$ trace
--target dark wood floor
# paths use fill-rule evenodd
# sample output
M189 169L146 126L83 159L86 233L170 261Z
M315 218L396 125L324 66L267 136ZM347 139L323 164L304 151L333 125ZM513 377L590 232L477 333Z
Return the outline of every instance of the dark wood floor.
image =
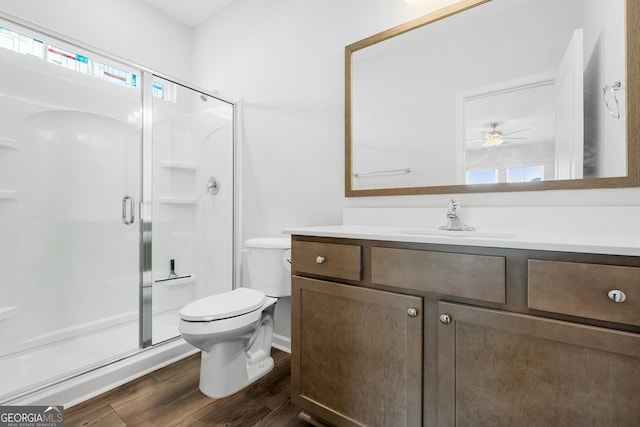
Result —
M80 404L65 410L65 426L103 426L107 427L130 426L218 426L231 427L240 426L283 427L310 426L296 417L301 410L290 402L290 354L273 349L272 353L275 363L273 371L248 387L232 396L222 399L211 399L202 394L198 388L200 365L200 353L161 369Z

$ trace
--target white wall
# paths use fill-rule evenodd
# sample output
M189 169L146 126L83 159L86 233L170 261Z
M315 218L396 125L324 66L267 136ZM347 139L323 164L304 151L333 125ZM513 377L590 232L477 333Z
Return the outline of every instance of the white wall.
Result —
M296 0L236 0L219 14L196 29L193 40L194 80L198 86L219 88L221 93L243 101L244 190L244 237L279 234L283 227L340 222L344 198L344 47L348 44L425 13L426 5L411 5L401 0L300 1Z
M442 6L446 2L411 5L402 0L270 0L236 0L219 14L196 29L193 40L193 79L198 86L216 88L226 95L243 101L242 142L244 151L244 237L278 234L282 228L341 223L343 207L392 206L445 206L451 195L344 198L344 46ZM640 204L640 190L636 189L559 191L459 195L463 206L546 206L635 205ZM276 320L276 330L284 334L287 326L280 310Z
M175 21L141 1L123 0L52 0L0 0L0 11L26 20L127 60L161 73L187 81L191 78L191 58L190 53L191 29Z
M392 197L344 198L344 46L442 6L429 2L413 5L400 0L325 0L321 1L277 0L236 0L219 14L196 29L193 40L193 79L198 86L217 88L224 94L243 101L243 147L245 152L244 195L244 237L278 234L283 227L340 223L342 207L375 206L445 206L451 195ZM598 190L497 193L459 195L463 205L486 206L580 205L639 204L639 189Z

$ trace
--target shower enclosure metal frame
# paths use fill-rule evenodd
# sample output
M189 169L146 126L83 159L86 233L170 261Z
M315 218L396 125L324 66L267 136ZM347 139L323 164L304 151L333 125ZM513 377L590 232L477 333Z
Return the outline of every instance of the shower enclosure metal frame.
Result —
M153 283L152 270L152 208L151 201L153 179L152 172L153 146L152 122L153 118L152 105L152 92L148 90L142 90L142 109L143 113L142 132L142 178L141 201L139 207L140 235L140 259L139 334L140 347L145 348L152 345L152 287ZM143 89L151 86L152 75L148 72L143 70L142 79Z
M73 46L136 69L141 72L142 85L140 89L142 113L141 160L141 179L140 200L133 203L139 223L139 259L140 263L139 278L139 350L130 354L114 358L91 368L85 372L92 372L119 362L143 351L154 351L147 347L158 347L181 338L179 336L164 342L152 344L152 288L153 284L152 267L152 249L153 212L152 208L153 160L153 97L151 88L152 80L155 76L229 104L233 110L232 135L232 174L233 178L232 191L232 227L231 268L233 280L229 288L234 288L240 277L240 269L238 265L240 231L238 218L241 208L241 202L238 196L241 184L238 139L240 113L237 102L221 96L215 91L206 90L189 83L164 75L153 70L38 25L7 13L0 11L0 19L40 34L69 46ZM60 384L83 375L85 371L56 379L50 384L37 387L33 390L38 391L55 384ZM32 391L20 392L20 396L28 395ZM11 396L7 402L15 401L16 396Z

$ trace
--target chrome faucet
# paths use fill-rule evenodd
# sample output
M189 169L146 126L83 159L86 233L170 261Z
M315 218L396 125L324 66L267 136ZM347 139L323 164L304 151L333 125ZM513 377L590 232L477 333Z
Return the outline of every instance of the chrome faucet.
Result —
M461 212L461 202L457 199L451 199L448 204L447 219L447 224L439 227L440 230L459 231L475 231L475 228L470 226L465 225L462 219Z

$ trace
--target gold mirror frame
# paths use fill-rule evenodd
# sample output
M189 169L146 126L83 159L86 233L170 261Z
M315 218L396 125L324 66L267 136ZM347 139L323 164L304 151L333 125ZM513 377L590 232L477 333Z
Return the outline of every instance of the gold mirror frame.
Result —
M352 111L352 54L373 45L488 2L492 0L463 0L455 4L397 26L349 45L345 47L345 197L408 195L529 191L634 187L640 186L640 0L625 0L626 56L626 103L627 177L588 178L520 183L508 183L409 187L393 188L365 189L357 190L353 188Z

